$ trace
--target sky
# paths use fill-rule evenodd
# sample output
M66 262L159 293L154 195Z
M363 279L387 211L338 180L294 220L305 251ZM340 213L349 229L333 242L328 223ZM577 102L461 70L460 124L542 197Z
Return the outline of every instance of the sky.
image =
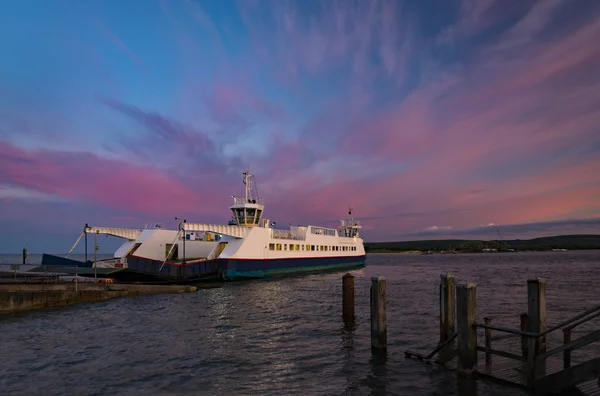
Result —
M242 193L242 172L248 168L255 175L259 194L265 198L265 216L280 226L290 223L336 227L352 206L362 225L362 236L367 242L460 237L496 239L499 230L504 240L557 234L600 233L600 4L595 0L293 1L107 0L95 2L71 1L6 0L0 9L0 252L19 252L25 245L33 252L62 252L69 249L85 225L136 228L159 221L174 229L177 216L196 223L227 223L232 194Z

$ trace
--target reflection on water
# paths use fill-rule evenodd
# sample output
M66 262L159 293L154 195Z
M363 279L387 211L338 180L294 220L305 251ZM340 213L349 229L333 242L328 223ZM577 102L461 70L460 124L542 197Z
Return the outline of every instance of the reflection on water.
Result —
M372 351L372 355L369 361L370 369L370 373L368 379L368 385L371 391L371 395L386 395L387 371L387 353L384 351Z
M342 272L260 281L232 283L190 294L136 297L60 308L45 311L7 316L0 319L2 362L0 366L0 386L3 395L121 394L126 395L300 394L305 395L452 395L471 396L524 395L521 391L506 388L484 381L457 380L455 374L440 367L403 357L406 348L427 354L435 347L438 337L438 285L440 273L450 271L460 280L477 281L478 320L485 314L526 311L526 278L538 276L546 278L548 290L548 324L556 323L600 301L597 289L599 252L452 255L448 256L372 255L368 257L368 267L355 273L356 318L354 323L344 324L341 313ZM369 307L370 277L376 274L387 276L388 351L386 355L372 354L370 346ZM599 326L597 321L581 327L581 334ZM558 333L549 338L549 346L562 342ZM508 320L506 326L519 327ZM586 353L600 353L598 349Z

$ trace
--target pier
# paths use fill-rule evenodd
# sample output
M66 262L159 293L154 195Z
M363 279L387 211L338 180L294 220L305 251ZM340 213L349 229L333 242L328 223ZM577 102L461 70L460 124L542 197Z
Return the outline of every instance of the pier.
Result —
M408 350L404 352L406 358L414 358L430 364L442 365L463 378L492 380L508 387L516 387L530 391L535 395L549 395L564 392L576 392L580 395L600 396L600 357L596 356L574 362L572 356L574 351L581 351L587 346L600 340L600 326L588 326L592 320L600 318L600 304L555 325L548 327L546 317L546 281L540 278L527 280L527 312L485 315L482 322L478 321L476 298L477 284L470 282L457 282L452 274L442 274L439 286L439 323L440 335L436 345L428 355ZM371 343L373 354L386 349L387 332L385 294L386 286L385 277L380 276L371 278ZM345 274L343 281L343 311L346 318L347 307L355 304L347 297L354 294L345 289L355 286L351 274ZM548 336L562 333L562 344L550 346ZM511 320L515 323L514 327L498 325L498 322ZM580 330L577 338L573 337L576 329Z
M0 315L12 313L29 311L86 302L97 302L119 297L127 297L168 293L187 293L194 292L198 289L193 286L167 285L150 285L91 283L72 283L36 284L0 284Z

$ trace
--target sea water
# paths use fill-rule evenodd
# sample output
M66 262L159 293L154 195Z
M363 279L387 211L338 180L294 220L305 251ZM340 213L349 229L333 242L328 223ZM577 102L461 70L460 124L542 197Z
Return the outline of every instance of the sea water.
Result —
M457 381L455 373L403 356L406 349L428 353L435 347L439 338L438 286L440 273L452 272L459 281L477 282L477 319L482 322L483 315L526 312L526 279L540 277L547 280L548 325L556 324L600 302L600 251L571 251L566 252L435 255L368 254L366 269L356 271L356 330L345 331L341 316L341 289L343 272L231 283L189 294L143 296L76 305L0 317L0 387L2 395L302 395L524 395L522 391L486 381ZM384 357L372 355L370 349L369 298L370 276L382 275L387 278L388 353ZM573 354L573 362L600 354L600 346L592 346ZM574 338L599 327L600 319L577 328ZM548 336L548 350L560 345L563 334L553 333ZM519 328L518 317L501 323L506 327Z

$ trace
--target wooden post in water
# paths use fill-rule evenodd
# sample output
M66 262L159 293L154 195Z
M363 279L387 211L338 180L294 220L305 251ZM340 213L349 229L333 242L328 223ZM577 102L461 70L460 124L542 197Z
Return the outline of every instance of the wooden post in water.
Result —
M456 318L455 313L456 305L455 282L455 277L449 273L445 274L441 274L440 289L440 343L447 341L453 334L455 330L455 324Z
M491 365L492 361L492 356L490 352L489 352L492 348L491 338L492 336L491 329L486 328L485 331L485 349L486 347L485 356L485 362L486 366L487 366ZM492 321L491 318L485 317L484 320L485 325L491 325Z
M546 280L539 278L527 280L528 292L528 331L534 333L540 333L546 331ZM545 369L545 361L536 361L535 358L540 354L546 352L546 337L542 336L532 341L531 338L528 342L528 348L532 346L534 350L532 351L528 350L529 361L531 373L530 374L530 380L533 381L537 378L544 375Z
M538 278L536 279L527 280L528 288L528 315L530 326L529 331L535 333L540 333L546 330L546 280ZM546 337L539 337L535 344L536 348L536 355L542 353L546 352Z
M563 368L566 369L571 367L571 350L565 350L563 354ZM567 328L563 330L563 345L567 345L567 344L571 343L572 339L571 338L571 328ZM600 385L600 376L599 378L599 387Z
M387 335L386 312L386 279L382 276L371 277L370 302L371 326L371 343L372 351L377 350L387 351Z
M456 288L457 308L457 327L458 349L458 374L467 377L477 374L477 331L475 326L476 322L476 283L459 283Z
M348 273L343 276L343 302L342 300L343 308L343 319L345 323L352 323L355 317L354 297L354 293L355 277L350 273Z
M520 316L520 330L524 332L528 332L529 330L529 319L527 313L522 313ZM521 346L522 356L526 357L527 355L528 341L527 337L523 336L521 336Z

